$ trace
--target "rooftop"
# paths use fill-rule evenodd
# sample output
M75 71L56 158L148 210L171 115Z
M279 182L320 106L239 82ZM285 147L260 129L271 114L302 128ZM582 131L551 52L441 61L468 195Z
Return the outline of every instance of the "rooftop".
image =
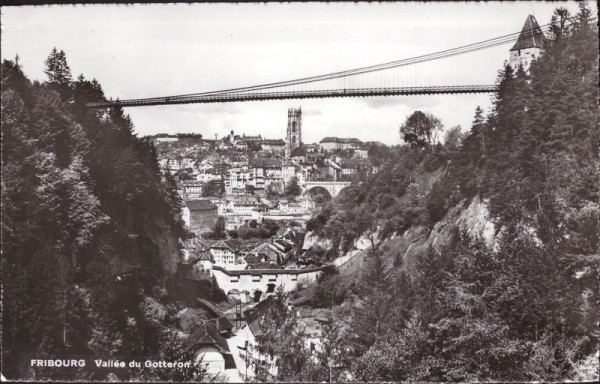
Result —
M190 211L201 210L216 210L217 206L213 204L210 200L189 200L185 202L187 207Z
M325 137L319 142L322 143L362 143L362 141L356 138L347 138L329 137Z
M241 245L241 241L237 240L223 240L225 241L220 241L212 245L211 248L229 249L235 252L239 249Z
M281 168L282 164L282 161L278 159L266 158L256 158L251 160L250 165L251 167L258 168Z
M302 146L295 148L291 153L291 157L298 156L306 156L306 148L305 148Z
M285 145L285 143L283 139L264 139L261 144L286 146Z
M264 331L260 323L261 318L266 314L268 310L274 302L274 299L270 296L256 304L254 307L244 311L244 316L246 317L246 321L250 329L255 336L259 336L264 334Z
M226 339L220 335L214 322L206 322L199 326L188 338L185 344L185 349L190 350L203 345L214 345L223 353L229 352L229 348Z
M514 46L509 50L512 51L529 48L543 48L543 44L545 40L545 37L537 21L533 15L528 15L517 41Z

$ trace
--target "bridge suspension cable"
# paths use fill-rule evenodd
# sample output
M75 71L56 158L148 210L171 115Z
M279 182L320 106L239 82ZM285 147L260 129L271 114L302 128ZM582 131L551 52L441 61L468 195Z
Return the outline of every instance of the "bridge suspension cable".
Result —
M518 36L529 37L539 33L537 27L517 32L445 50L390 62L314 76L285 81L221 90L160 97L120 100L88 104L88 107L107 107L119 105L128 106L175 104L202 102L211 102L261 100L277 98L293 98L293 92L298 93L298 98L319 97L318 92L304 91L272 92L270 96L265 95L253 97L248 93L278 88L287 87L338 79L344 79L348 77L427 62L465 54L486 49L513 42ZM412 91L405 92L401 89L427 88L427 93L449 93L449 86L439 92L435 91L434 87L386 87L386 89L395 90L388 94L416 94ZM339 94L338 90L322 90L331 93L327 97L345 96ZM552 28L550 23L540 27L543 33L547 32ZM382 94L377 91L371 92L365 89L364 96ZM362 93L353 88L353 95L360 96ZM475 92L486 92L479 88L473 88ZM466 90L463 85L461 93ZM488 85L485 89L492 87ZM382 90L380 86L377 90ZM344 80L344 89L346 89Z

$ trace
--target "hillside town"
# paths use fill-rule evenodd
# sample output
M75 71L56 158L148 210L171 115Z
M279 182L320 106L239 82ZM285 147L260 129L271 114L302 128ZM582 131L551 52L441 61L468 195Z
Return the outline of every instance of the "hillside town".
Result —
M207 375L213 375L224 381L254 380L258 366L266 366L270 375L277 376L275 358L258 347L257 336L262 336L261 322L265 313L282 294L286 294L288 309L301 302L309 286L317 281L327 263L305 247L305 223L329 201L349 187L378 172L378 162L369 156L369 150L385 147L383 143L362 141L356 138L324 137L319 143L307 144L302 142L302 109L289 108L285 140L235 134L234 130L220 138L208 139L196 134L152 135L163 174L174 178L182 204L181 216L189 233L188 238L178 240L181 251L180 273L187 279L214 281L227 298L227 305L219 309L208 301L199 299L204 319L194 327L181 327L190 333L187 347L203 360ZM322 347L319 340L321 325L331 321L325 314L315 320L311 310L305 313L305 334L310 335L306 348L315 351ZM189 317L189 308L181 317Z
M260 136L236 135L233 131L219 139L209 140L193 134L165 135L153 135L163 173L172 175L177 185L177 191L182 201L182 217L191 238L183 242L183 246L196 250L209 250L211 264L229 270L264 268L299 268L298 260L302 266L311 265L310 261L303 262L298 258L298 242L305 222L326 203L346 188L377 172L379 167L369 158L369 148L382 147L384 144L373 142L365 143L355 138L324 137L318 144L303 144L302 139L302 109L289 108L286 139L267 139ZM197 256L207 258L201 251Z
M58 20L51 7L30 7L22 12L2 7L3 41L15 59L3 58L2 64L2 381L111 382L598 382L600 337L598 301L600 197L597 136L598 53L597 7L578 4L531 4L529 13L520 5L417 4L335 5L278 6L241 4L235 8L209 4L130 7L61 7ZM52 49L43 64L47 80L37 80L33 53L59 43L69 49L69 57L59 46ZM389 54L410 56L410 46L429 47L428 32L435 36L432 54L389 62ZM464 46L464 27L484 41ZM98 52L73 49L86 41L98 42ZM149 30L158 32L152 50L131 48L146 46ZM91 64L94 77L72 76ZM338 71L336 58L358 68ZM344 15L343 26L329 16L334 11ZM302 107L287 108L291 99L302 99ZM325 75L305 77L313 68ZM350 47L341 55L331 47Z
M306 144L302 142L302 110L291 108L288 112L288 119L286 139L267 139L260 135L254 136L238 135L233 131L221 138L205 139L198 135L156 135L152 137L156 144L162 169L175 177L179 194L184 203L182 216L188 228L198 236L214 230L219 217L224 218L224 231L237 230L251 222L261 223L264 219L305 221L321 205L332 197L326 188L309 186L310 182L355 182L377 172L378 167L369 159L369 148L384 144L373 142L364 143L356 138L325 137L317 144Z

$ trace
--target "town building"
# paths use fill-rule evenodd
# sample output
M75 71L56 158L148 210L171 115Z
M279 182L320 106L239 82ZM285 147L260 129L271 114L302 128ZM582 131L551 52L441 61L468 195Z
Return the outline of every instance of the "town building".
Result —
M320 150L327 152L336 150L357 149L363 146L363 142L356 138L346 138L330 137L326 137L320 141L319 146Z
M271 296L266 299L261 301L254 306L244 312L245 323L238 331L235 336L228 340L232 350L236 348L239 352L233 355L238 371L245 381L251 381L256 377L257 371L259 366L265 367L274 380L277 374L276 357L260 346L259 339L266 333L262 324L274 300Z
M368 157L368 150L363 144L363 146L354 150L354 152L353 157L359 159L367 159Z
M172 142L177 142L178 140L179 139L175 136L166 136L164 137L157 137L153 140L157 143Z
M296 148L291 151L290 159L303 163L307 161L307 152L306 147L303 146Z
M189 226L190 230L198 235L204 232L208 232L214 229L214 227L218 218L218 207L208 200L189 200L184 202L189 210L190 223Z
M196 180L185 180L180 185L181 190L184 192L180 194L184 200L188 200L201 199L203 190L204 182Z
M285 152L286 144L284 140L280 139L264 139L261 143L261 147L263 151L269 152L272 153L282 154Z
M238 191L237 195L241 194L242 195L246 194L247 186L250 185L253 187L255 186L254 177L254 171L248 167L248 162L240 162L232 164L231 168L227 172L225 179L225 187L226 193L230 195L233 194L234 190Z
M247 145L243 140L241 136L235 134L233 130L231 130L229 135L224 136L219 143L219 149L227 150L232 149L247 149Z
M189 335L185 343L185 349L192 353L194 357L194 361L199 362L204 372L210 375L217 375L222 374L227 370L236 369L235 361L231 353L226 339L219 333L216 322L208 321L201 325Z
M262 136L260 134L256 136L246 136L244 133L242 136L242 141L244 141L249 147L252 146L259 146L263 140Z
M228 202L226 206L226 212L232 212L236 214L242 214L251 215L252 211L258 211L265 210L266 208L263 203L262 203L255 198L249 197L235 197Z
M285 183L289 183L295 176L296 178L296 167L295 163L288 161L287 161L282 164L281 172L281 176L283 180Z
M213 257L214 265L222 267L226 269L243 269L247 266L240 252L241 242L238 240L226 240L224 241L219 241L211 245L210 252Z
M533 61L541 56L544 52L545 37L537 21L533 15L528 15L517 41L510 50L510 64L515 70L521 65L525 71L528 72L530 66Z
M189 229L190 226L190 211L188 207L184 205L181 208L181 216L184 223Z

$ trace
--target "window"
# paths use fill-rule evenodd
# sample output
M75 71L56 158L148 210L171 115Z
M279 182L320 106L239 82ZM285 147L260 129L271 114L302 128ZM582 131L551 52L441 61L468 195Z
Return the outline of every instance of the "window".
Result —
M252 279L253 282L260 282L261 278L261 276L259 275L255 276L253 276Z
M239 276L231 276L231 278L230 282L234 283L235 282L239 282Z

